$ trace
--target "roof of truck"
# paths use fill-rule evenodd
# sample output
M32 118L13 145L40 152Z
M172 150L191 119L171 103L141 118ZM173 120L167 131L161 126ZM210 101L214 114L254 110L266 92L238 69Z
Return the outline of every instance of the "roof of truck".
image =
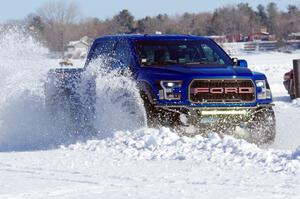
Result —
M173 35L155 34L123 34L121 35L109 35L97 38L96 41L99 40L106 38L116 39L120 39L125 38L131 40L170 40L209 40L208 38L200 36L188 35L179 35L181 34Z

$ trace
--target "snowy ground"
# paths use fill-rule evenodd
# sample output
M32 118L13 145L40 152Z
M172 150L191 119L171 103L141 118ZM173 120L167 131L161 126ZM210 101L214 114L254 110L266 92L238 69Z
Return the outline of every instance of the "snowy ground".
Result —
M140 127L133 121L122 121L122 114L113 112L115 104L108 107L101 107L101 111L97 113L99 117L99 136L95 138L84 137L79 140L63 136L57 128L50 125L43 109L43 91L42 81L47 68L57 64L54 60L44 59L43 48L25 38L23 46L14 43L20 35L16 34L5 39L11 41L6 46L0 45L0 91L2 95L0 101L0 198L40 198L44 199L57 198L179 198L224 198L247 199L300 198L300 147L299 135L300 125L300 102L295 101L291 102L282 85L282 75L292 67L292 60L300 57L300 52L292 54L272 53L245 55L238 56L248 60L250 68L266 73L269 79L274 96L277 121L277 137L274 145L263 149L251 144L229 137L222 139L215 135L205 138L199 136L194 138L181 138L167 128L151 129ZM100 87L108 83L98 79ZM108 84L116 90L118 85L113 85L111 80ZM17 53L20 60L14 60Z

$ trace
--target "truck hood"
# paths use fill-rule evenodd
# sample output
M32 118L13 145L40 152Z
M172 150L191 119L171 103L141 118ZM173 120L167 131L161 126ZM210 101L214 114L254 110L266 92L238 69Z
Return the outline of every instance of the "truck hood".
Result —
M177 66L174 66L170 67L158 67L144 68L145 72L148 72L153 74L162 75L168 75L172 74L177 75L182 75L187 74L191 75L210 76L251 76L253 75L251 70L247 68L243 67L235 67L231 66L225 67L197 67Z

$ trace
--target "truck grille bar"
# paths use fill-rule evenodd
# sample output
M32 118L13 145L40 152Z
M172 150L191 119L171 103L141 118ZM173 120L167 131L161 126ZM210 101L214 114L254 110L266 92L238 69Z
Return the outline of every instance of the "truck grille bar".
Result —
M193 103L247 103L255 101L255 97L256 90L253 81L248 79L233 79L235 80L229 79L196 79L191 82L189 86L189 100Z

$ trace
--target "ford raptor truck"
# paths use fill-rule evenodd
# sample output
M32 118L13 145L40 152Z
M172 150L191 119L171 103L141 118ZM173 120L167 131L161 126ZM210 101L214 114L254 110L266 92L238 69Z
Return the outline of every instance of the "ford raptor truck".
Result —
M209 38L189 35L113 35L100 37L94 41L90 49L84 68L79 69L69 68L61 68L50 70L48 74L48 80L46 84L46 104L56 104L55 99L63 97L72 111L75 118L88 123L92 120L95 107L95 82L91 79L86 89L89 96L88 105L84 107L77 92L77 85L81 80L81 75L94 60L104 57L112 61L107 63L111 70L131 71L129 73L119 73L129 75L135 81L144 102L148 126L163 126L180 127L180 132L185 135L206 134L211 131L221 134L230 134L236 137L243 138L250 142L261 144L274 142L275 136L275 115L273 109L271 90L265 75L261 73L252 71L247 66L247 61L231 58L219 45Z

